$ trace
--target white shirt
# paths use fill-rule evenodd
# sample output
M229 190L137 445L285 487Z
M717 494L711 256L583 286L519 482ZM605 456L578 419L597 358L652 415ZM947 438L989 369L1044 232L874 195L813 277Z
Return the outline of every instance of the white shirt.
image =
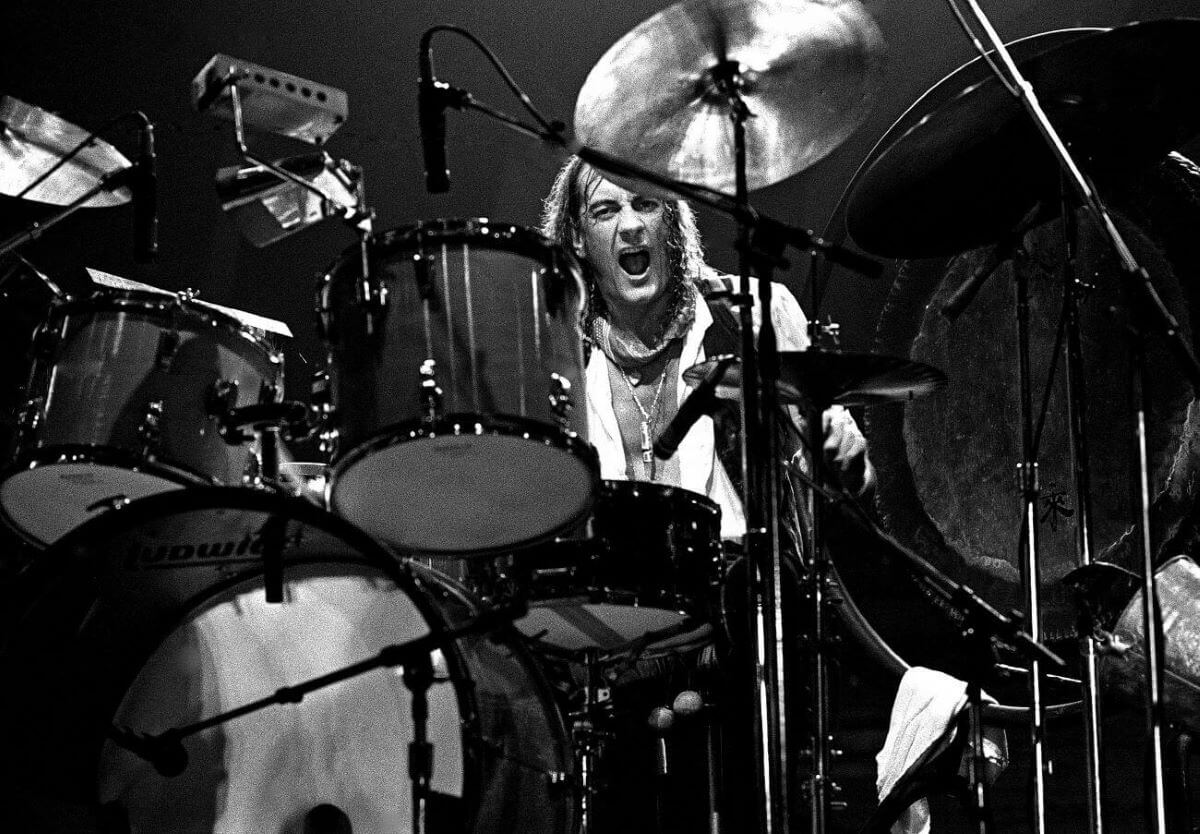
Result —
M708 416L702 416L693 426L680 444L677 453L680 465L679 487L707 496L721 508L721 535L723 539L742 539L746 530L745 515L740 496L716 454L714 421ZM587 394L589 439L598 452L602 478L606 480L623 480L627 479L625 453L615 411L605 354L593 349L585 371L585 382ZM808 346L807 319L794 296L784 285L772 283L772 320L776 330L779 350L803 350ZM696 296L695 321L685 336L677 372L676 386L678 407L694 388L683 377L684 371L706 359L703 343L705 333L713 323L713 317L699 290L693 287ZM756 303L751 312L756 334L761 321L761 311ZM752 290L757 300L757 280L752 278Z

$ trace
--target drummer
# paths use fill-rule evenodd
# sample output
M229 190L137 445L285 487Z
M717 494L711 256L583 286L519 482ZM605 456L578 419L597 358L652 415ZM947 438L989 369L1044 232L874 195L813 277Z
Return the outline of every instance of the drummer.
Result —
M729 300L738 282L706 265L694 214L687 202L636 194L614 183L575 157L560 170L544 208L542 233L577 257L588 291L584 325L587 355L588 437L598 451L603 479L651 481L680 487L708 496L722 509L722 539L741 539L747 526L735 478L740 478L736 427L723 426L721 418L702 417L680 443L677 454L662 462L650 449L690 391L681 374L708 356L738 352L737 315ZM848 411L836 405L824 413L824 458L828 477L858 496L870 488L875 478L861 431ZM808 346L807 319L790 290L773 283L772 317L780 350L802 350ZM803 466L798 437L803 437L798 411L786 409L800 433L789 433L788 457ZM762 321L756 306L753 320Z

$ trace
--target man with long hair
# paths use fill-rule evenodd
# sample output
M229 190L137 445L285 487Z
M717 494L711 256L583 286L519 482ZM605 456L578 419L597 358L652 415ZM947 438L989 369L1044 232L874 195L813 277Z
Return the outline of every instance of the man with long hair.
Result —
M654 481L683 487L714 499L723 510L722 537L739 539L745 530L744 513L728 462L736 458L722 444L711 419L702 418L680 443L678 454L663 463L653 458L648 447L670 421L689 392L681 374L715 351L735 352L741 347L729 298L735 282L706 265L694 215L688 203L634 193L610 181L578 158L572 158L560 171L545 204L541 232L577 258L589 294L584 325L589 350L586 374L590 439L600 454L602 478ZM831 475L852 493L862 493L874 480L864 438L849 412L837 406L824 413L824 457ZM807 319L790 290L774 283L772 316L780 350L801 350L808 346Z
M577 259L588 291L584 325L587 352L586 381L589 439L599 453L602 479L655 482L701 494L720 506L722 540L737 542L746 534L746 517L741 499L740 430L731 408L700 419L683 438L674 457L660 462L651 447L690 392L682 373L705 358L741 351L738 318L730 301L735 281L706 265L694 215L688 203L627 190L575 157L562 168L545 203L541 232ZM662 716L656 704L671 704L680 685L660 681L635 693L613 693L613 703L626 722L618 723L600 772L607 774L609 794L595 805L601 831L704 830L705 751L681 730L672 731L672 744L686 755L676 756L671 789L648 768L653 744L665 753L665 738L648 733L643 715ZM725 624L732 637L730 651L677 658L672 673L690 689L698 684L720 703L714 718L726 728L726 769L724 809L735 829L759 799L751 794L749 777L753 769L746 716L754 713L748 700L750 672L745 630L748 622L741 594L726 593ZM824 414L823 454L830 477L855 494L865 491L874 479L861 432L847 410L835 406ZM798 484L786 477L780 514L782 547L793 584L785 590L785 598L796 590L804 523ZM771 313L781 351L808 347L807 319L790 291L775 283ZM795 406L788 406L780 418L782 451L789 463L804 468L803 422ZM638 552L622 553L636 571ZM788 651L787 667L795 664L794 652ZM729 578L727 588L738 587L740 580ZM756 328L762 316L753 310Z

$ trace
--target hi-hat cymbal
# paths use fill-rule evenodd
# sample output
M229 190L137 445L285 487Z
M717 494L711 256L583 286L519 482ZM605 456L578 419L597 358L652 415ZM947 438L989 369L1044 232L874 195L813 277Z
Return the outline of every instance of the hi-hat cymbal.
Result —
M881 78L884 48L878 27L857 0L684 0L645 20L615 43L591 70L577 99L574 122L576 136L583 144L675 179L731 193L735 186L735 150L730 101L717 88L713 72L726 61L736 62L741 96L752 115L746 123L747 183L751 190L774 184L810 166L840 144L865 118Z
M953 254L998 241L1042 200L1057 202L1061 184L1056 161L1022 106L993 75L964 89L947 102L941 95L927 97L937 104L873 161L856 183L846 210L849 235L866 251L882 256L919 258ZM1171 19L1132 24L1075 38L1017 62L1048 116L1084 171L1093 176L1135 169L1162 159L1168 152L1200 132L1200 47L1200 19Z
M130 161L107 142L96 138L50 176L29 190L32 183L88 137L88 132L46 111L6 95L0 101L0 194L32 201L57 205L69 205L82 196L106 175L130 167ZM110 207L128 202L132 197L127 187L101 191L84 203L84 207Z
M932 393L944 387L947 379L942 372L927 364L891 356L865 353L837 352L812 349L803 351L780 351L780 378L777 388L780 401L789 404L827 406L833 404L848 406L864 406L906 401ZM740 395L742 382L740 362L728 366L718 385L718 396L735 400ZM683 378L696 385L723 357L716 357L688 368Z

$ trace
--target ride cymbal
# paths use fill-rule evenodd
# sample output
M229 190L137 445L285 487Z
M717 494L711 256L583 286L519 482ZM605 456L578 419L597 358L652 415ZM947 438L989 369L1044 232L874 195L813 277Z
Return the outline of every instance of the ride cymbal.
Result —
M735 152L730 98L720 90L717 77L730 71L751 116L746 123L746 179L751 190L777 183L817 162L850 135L866 117L882 75L883 39L874 21L857 1L817 2L810 0L684 0L643 21L611 47L590 72L577 99L574 122L579 142L674 179L730 193L735 187Z

